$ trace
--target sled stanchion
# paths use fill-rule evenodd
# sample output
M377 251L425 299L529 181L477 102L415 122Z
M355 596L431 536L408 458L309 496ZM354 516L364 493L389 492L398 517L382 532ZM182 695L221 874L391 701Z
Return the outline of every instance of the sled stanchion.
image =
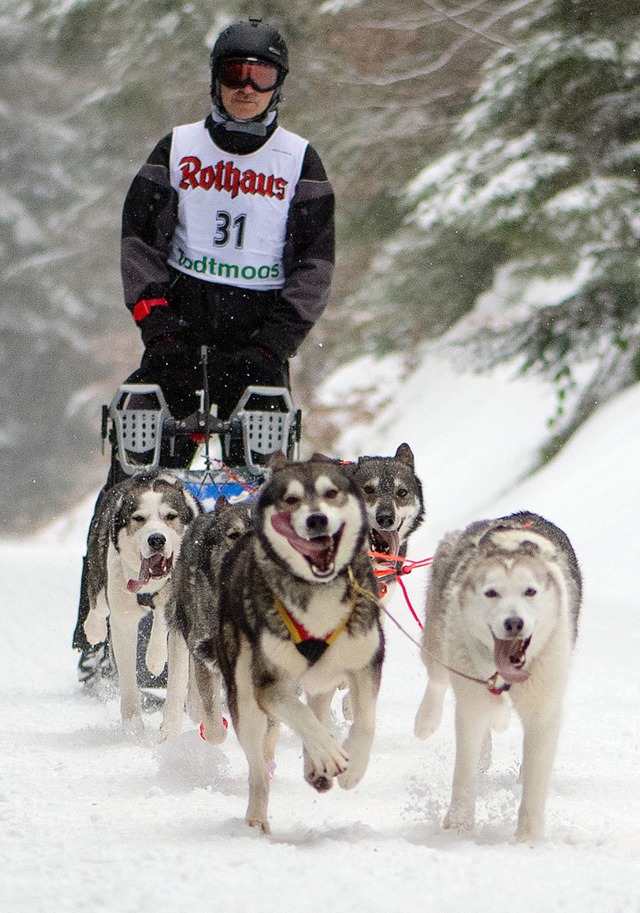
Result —
M126 475L131 475L142 469L152 470L160 467L160 452L165 421L171 417L161 388L155 384L125 384L119 388L109 408L109 415L113 422L118 450L118 458L121 466Z
M202 392L201 415L198 417L199 423L204 430L204 472L201 479L200 490L202 490L209 479L215 485L212 472L212 461L210 448L211 428L211 409L210 392L208 370L208 349L206 345L202 345L200 351L203 376L203 390L198 392Z
M109 408L106 404L103 404L101 414L101 452L103 456L105 452L105 442L108 436Z
M248 386L230 418L231 431L225 440L227 453L232 453L234 444L241 442L244 456L244 464L251 473L259 476L264 475L269 458L274 452L282 451L290 460L295 455L297 432L297 420L290 393L287 388L260 386Z

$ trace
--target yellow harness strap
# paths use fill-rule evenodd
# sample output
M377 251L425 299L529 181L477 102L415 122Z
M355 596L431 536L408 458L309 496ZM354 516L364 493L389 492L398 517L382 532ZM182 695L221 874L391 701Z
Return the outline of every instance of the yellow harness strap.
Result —
M280 599L274 595L274 604L282 620L296 645L311 640L318 640L324 643L328 646L333 643L346 627L351 614L350 611L335 629L322 638L316 638L311 635L301 623L290 614Z

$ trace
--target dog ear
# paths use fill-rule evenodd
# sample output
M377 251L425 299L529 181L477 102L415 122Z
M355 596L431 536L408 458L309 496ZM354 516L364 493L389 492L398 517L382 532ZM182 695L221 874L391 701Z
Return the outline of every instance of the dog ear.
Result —
M340 462L333 458L332 458L325 454L318 452L314 452L311 456L309 462L318 462L331 463L335 464Z
M528 539L524 539L520 542L519 549L521 552L529 557L537 557L540 553L540 548L538 544Z
M271 456L268 462L269 468L274 471L280 470L286 466L288 462L287 458L282 451L275 451Z
M217 515L224 513L230 505L230 503L227 498L225 494L220 494L216 500L214 507L213 513Z
M408 465L412 470L414 467L414 455L409 445L405 442L400 444L396 451L395 458Z

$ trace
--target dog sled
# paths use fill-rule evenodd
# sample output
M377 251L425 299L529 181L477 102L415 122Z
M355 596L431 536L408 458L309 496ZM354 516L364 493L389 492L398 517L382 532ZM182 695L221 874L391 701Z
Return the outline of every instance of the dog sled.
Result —
M245 390L228 420L220 420L212 411L208 393L205 350L203 354L203 388L198 393L200 401L198 410L180 421L171 415L161 388L154 384L124 384L119 387L109 406L103 406L102 431L103 444L110 441L121 472L126 477L139 472L163 468L163 454L173 455L178 440L185 437L198 446L188 467L171 468L171 472L181 479L207 512L212 511L218 498L223 495L231 502L252 497L263 482L269 460L273 453L281 451L291 460L298 459L301 434L301 411L294 408L290 392L287 388L250 385Z
M202 352L203 382L198 410L180 421L171 414L160 386L155 384L122 384L109 405L103 405L101 432L103 451L107 442L111 443L112 459L111 485L140 473L167 468L198 501L206 513L213 511L217 500L224 495L229 502L253 501L265 479L268 463L273 453L281 451L291 460L298 460L301 431L301 411L294 408L288 388L251 385L246 388L229 419L221 420L212 411L208 393L206 347ZM85 575L83 571L79 618L74 635L74 645L83 652L79 664L79 679L84 682L96 681L101 677L112 678L115 672L108 642L92 646L83 643L82 625L88 609ZM151 628L149 614L140 623L137 655L138 679L145 689L145 698L155 705L154 689L166 686L166 671L158 678L147 671L144 658ZM188 451L194 454L186 466L176 466L180 439L189 441ZM138 599L142 606L144 597L139 594Z

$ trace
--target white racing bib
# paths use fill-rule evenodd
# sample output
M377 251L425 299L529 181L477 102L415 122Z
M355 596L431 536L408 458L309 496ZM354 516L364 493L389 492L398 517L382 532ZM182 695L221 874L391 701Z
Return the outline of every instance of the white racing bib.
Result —
M168 262L183 273L208 281L263 290L280 288L284 285L283 256L287 220L291 201L300 176L307 141L279 127L261 148L254 153L243 155L226 153L214 143L203 121L177 127L173 131L170 159L171 183L178 193L178 218Z

